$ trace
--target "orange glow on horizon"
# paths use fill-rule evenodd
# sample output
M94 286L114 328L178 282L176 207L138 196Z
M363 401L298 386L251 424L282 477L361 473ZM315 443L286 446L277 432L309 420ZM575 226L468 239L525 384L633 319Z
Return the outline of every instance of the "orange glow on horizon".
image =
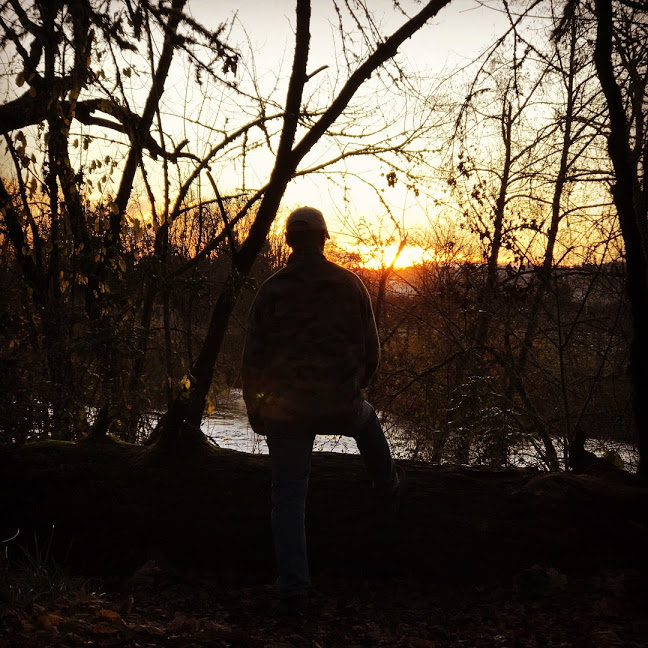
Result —
M425 248L419 245L407 245L398 253L399 246L395 244L390 244L377 248L362 244L354 246L343 245L339 247L345 252L357 258L356 265L369 270L378 270L389 267L393 264L394 269L404 269L429 263L453 261L457 262L467 260L463 255L453 254L449 256L436 250Z
M395 269L404 268L423 264L424 262L434 260L434 255L429 251L424 249L419 246L406 245L398 255L398 246L394 244L385 246L377 252L367 250L367 253L360 252L362 259L361 265L365 268L375 270L390 266L393 261Z

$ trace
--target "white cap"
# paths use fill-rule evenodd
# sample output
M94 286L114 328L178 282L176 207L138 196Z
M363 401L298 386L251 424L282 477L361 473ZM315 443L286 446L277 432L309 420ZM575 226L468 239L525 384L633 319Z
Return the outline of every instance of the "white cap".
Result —
M295 209L288 217L286 223L286 231L325 231L326 238L330 238L323 215L320 211L312 207L305 206Z

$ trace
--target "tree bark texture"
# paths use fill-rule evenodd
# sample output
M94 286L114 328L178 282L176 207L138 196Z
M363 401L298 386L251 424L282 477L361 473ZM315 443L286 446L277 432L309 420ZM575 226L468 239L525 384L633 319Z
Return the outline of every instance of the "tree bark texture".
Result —
M639 183L637 166L631 154L629 127L625 110L622 91L615 76L613 62L613 13L612 0L596 0L597 32L594 58L597 73L608 107L610 131L608 137L608 152L614 168L615 183L612 189L613 200L616 207L624 243L627 272L627 291L631 309L633 334L630 350L629 370L633 389L633 407L638 436L640 458L639 475L648 476L648 258L647 254L648 244L644 237L646 213L641 213L638 207L641 202L635 195Z

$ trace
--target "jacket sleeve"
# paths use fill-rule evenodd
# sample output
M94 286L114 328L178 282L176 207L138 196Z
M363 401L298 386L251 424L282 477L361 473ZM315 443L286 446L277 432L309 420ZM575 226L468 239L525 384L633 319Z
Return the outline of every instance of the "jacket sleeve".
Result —
M264 394L264 381L265 359L266 336L264 324L264 301L262 293L258 293L250 310L242 360L242 381L243 395L250 423L255 432L260 424L260 409Z
M380 358L380 345L378 333L371 301L366 287L362 283L364 329L365 341L365 368L364 377L361 383L360 387L364 389L368 386L375 375L378 369Z

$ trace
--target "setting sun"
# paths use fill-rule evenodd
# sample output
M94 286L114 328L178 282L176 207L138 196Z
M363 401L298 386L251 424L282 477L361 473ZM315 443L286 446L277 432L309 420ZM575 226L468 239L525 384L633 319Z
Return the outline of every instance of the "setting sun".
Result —
M424 247L416 244L406 245L399 251L399 246L395 244L390 244L377 248L362 243L352 246L341 244L340 248L345 252L354 256L358 266L370 270L378 270L389 267L393 264L393 269L399 269L417 266L432 262L444 262L453 261L458 262L470 260L475 260L470 256L455 251L450 254L441 252L437 249Z
M391 266L393 262L393 268L403 268L422 264L433 259L434 254L418 245L407 245L399 252L398 245L394 244L387 245L377 250L366 245L361 244L353 247L353 251L360 255L361 258L360 265L364 268L375 270Z

